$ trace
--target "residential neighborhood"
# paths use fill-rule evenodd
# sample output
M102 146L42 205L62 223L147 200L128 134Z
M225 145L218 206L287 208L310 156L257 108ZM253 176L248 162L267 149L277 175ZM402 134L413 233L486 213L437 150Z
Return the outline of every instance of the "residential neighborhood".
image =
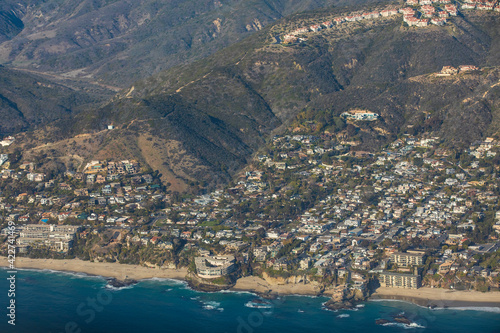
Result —
M402 288L418 288L422 286L485 290L499 287L500 212L498 182L500 142L493 138L475 142L461 154L442 145L440 137L423 134L419 136L404 135L377 153L357 151L357 142L345 138L341 131L334 135L326 131L319 135L308 134L303 126L273 138L264 151L225 188L195 195L170 194L156 174L135 161L90 161L79 170L70 170L50 177L36 171L36 161L20 163L2 171L0 205L5 221L16 221L18 254L38 257L47 255L46 249L59 257L79 255L93 261L135 263L158 268L195 265L194 272L203 278L214 279L238 272L265 272L271 276L311 275L319 279L334 277L334 284L362 290L370 280L378 280L381 285ZM366 111L359 111L342 121L371 120ZM1 233L6 236L10 231L6 226Z
M479 10L500 12L500 5L498 1L474 0L455 1L447 0L406 0L406 7L397 8L392 6L386 7L369 12L355 12L349 13L345 16L327 17L321 17L317 18L317 24L289 29L278 39L284 44L292 44L306 41L308 35L332 29L339 29L340 25L345 25L354 22L370 20L376 19L380 20L394 17L398 15L402 14L402 20L406 26L411 27L443 26L453 17L459 16L459 9L466 10Z

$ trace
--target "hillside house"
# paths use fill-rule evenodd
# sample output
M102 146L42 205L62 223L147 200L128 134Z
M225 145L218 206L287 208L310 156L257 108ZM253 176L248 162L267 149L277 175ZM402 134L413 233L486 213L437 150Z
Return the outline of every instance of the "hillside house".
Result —
M429 22L429 20L427 19L419 19L417 23L415 25L418 27L424 27L428 26Z
M445 25L446 21L446 18L444 18L438 17L440 18L432 18L430 22L435 25L440 26L441 26Z
M461 8L464 9L475 9L476 7L477 6L473 3L466 3L462 4Z
M448 4L446 5L445 6L445 10L452 16L457 16L458 14L458 10L456 6L454 5Z
M311 31L316 32L320 31L322 29L320 25L312 25L310 28Z
M461 73L466 72L470 72L479 71L479 68L477 66L471 65L460 65L459 68L459 70Z
M448 18L450 15L450 13L446 11L440 11L437 13L440 18Z
M417 13L416 12L413 8L407 7L406 8L402 8L400 9L400 13L404 14L402 15L408 15L413 16Z
M342 117L346 119L356 120L361 121L373 121L379 118L379 114L364 110L352 110L354 111L345 112L341 114Z
M382 10L380 13L381 16L386 17L398 14L398 10L396 9L385 9L387 10Z
M440 74L445 75L454 75L458 73L458 69L454 67L450 66L443 66L442 70L441 70Z

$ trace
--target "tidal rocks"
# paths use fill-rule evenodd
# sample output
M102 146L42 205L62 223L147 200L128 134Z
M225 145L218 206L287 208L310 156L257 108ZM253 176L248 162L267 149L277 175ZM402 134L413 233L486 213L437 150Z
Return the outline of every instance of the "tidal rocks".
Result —
M128 278L124 280L119 280L115 278L109 278L107 284L112 288L118 289L134 285L138 283L138 281L133 279L128 279Z

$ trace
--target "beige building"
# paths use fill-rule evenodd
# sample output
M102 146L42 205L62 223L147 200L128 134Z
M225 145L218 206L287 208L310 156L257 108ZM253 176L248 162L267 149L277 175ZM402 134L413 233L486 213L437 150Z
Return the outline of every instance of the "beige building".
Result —
M80 226L57 225L43 224L29 224L21 227L19 234L20 236L17 240L17 245L21 247L31 246L32 247L38 247L43 246L55 251L67 252L71 248L75 234L80 228Z
M396 264L401 267L406 267L414 265L423 265L424 263L425 256L424 254L416 253L408 253L396 252L391 255L391 262Z
M196 271L198 276L204 278L215 278L223 276L228 274L234 271L236 267L235 264L235 257L231 255L225 256L219 256L197 257L195 259Z
M382 287L402 288L413 289L418 289L421 285L421 277L418 275L409 274L405 274L390 272L382 272L379 276L379 280Z

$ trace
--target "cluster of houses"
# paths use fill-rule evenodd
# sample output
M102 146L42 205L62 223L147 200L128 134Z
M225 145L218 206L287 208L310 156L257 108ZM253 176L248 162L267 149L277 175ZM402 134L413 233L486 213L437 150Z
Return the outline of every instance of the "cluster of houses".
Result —
M499 141L487 136L484 140L473 142L467 151L471 155L478 159L483 158L492 158L496 156L497 152L495 148L500 145Z
M497 0L490 1L484 0L465 0L462 4L454 3L450 0L406 0L407 7L399 8L389 8L379 11L353 13L345 16L341 16L316 24L305 27L301 27L286 33L281 37L281 42L286 44L304 41L305 35L323 30L332 28L346 22L352 22L383 17L387 17L399 14L403 14L403 21L410 26L421 27L425 27L431 24L439 26L445 25L449 16L457 16L459 12L458 8L466 9L489 10L500 12L500 5Z
M468 73L480 71L480 68L476 66L472 65L461 65L457 68L452 66L444 66L438 75L439 76L445 76L456 75L460 73Z
M122 175L131 174L135 174L140 172L140 165L137 161L133 160L125 160L117 162L109 161L110 162L102 161L92 161L87 164L84 168L83 173L89 175L100 173L109 175L110 176L119 174Z
M347 16L336 17L331 20L323 22L319 24L314 24L308 27L302 27L294 30L284 35L283 34L282 43L290 43L294 42L301 41L300 36L312 32L318 32L325 29L329 29L346 22L354 22L364 20L368 20L377 18L382 17L387 17L399 14L399 10L394 8L387 8L380 11L354 13L346 15Z
M0 154L0 166L1 166L6 162L8 161L8 154Z
M353 110L351 111L342 113L341 116L345 119L361 121L374 121L378 119L379 115L376 113L365 110Z
M134 160L125 160L118 162L107 162L93 161L87 164L82 172L66 171L65 176L76 179L78 181L83 181L90 185L95 184L93 183L102 184L111 181L119 180L123 175L134 175L141 172L140 164ZM23 162L19 167L20 171L17 172L10 169L5 169L0 172L2 178L4 179L11 178L17 180L25 178L30 181L37 182L42 182L46 180L46 174L33 172L35 169L35 164L32 162ZM6 161L8 160L8 154L0 154L0 166ZM152 180L151 176L146 176L145 180L148 182ZM63 188L67 190L71 188Z
M43 173L36 173L24 171L17 171L17 172L11 169L3 169L0 173L0 177L3 179L9 179L20 180L25 179L29 181L36 182L43 182L47 176Z
M441 244L461 246L467 239L466 233L474 229L479 211L474 211L472 201L477 201L482 205L490 205L499 201L493 193L479 191L474 183L469 182L471 170L463 171L459 168L452 168L441 159L449 153L441 149L436 149L436 158L422 156L423 166L417 166L406 160L409 155L415 154L415 148L435 148L439 141L437 137L416 138L408 136L399 139L377 157L377 163L368 167L374 181L373 186L380 198L374 207L363 202L363 187L350 188L346 185L335 193L321 200L312 208L306 211L296 220L267 229L263 226L265 215L248 221L246 227L236 227L237 223L227 218L227 210L231 210L231 204L220 207L219 202L240 203L247 200L257 200L263 204L285 196L284 192L268 194L265 178L266 170L254 170L244 173L237 185L224 192L213 193L193 199L193 203L184 207L175 207L181 212L186 211L185 221L170 222L178 227L186 226L191 231L179 233L189 242L211 245L223 245L225 254L240 251L247 254L251 251L255 261L273 270L290 272L296 270L311 271L318 275L335 274L340 277L353 279L352 269L378 272L382 285L391 287L418 288L423 282L422 275L431 273L413 270L424 265L425 256L421 253L397 252L395 245L386 248L386 263L374 258L376 251L370 249L370 244L380 244L386 240L416 239L433 240ZM280 150L296 149L298 143L302 149L312 149L313 155L302 155L311 159L317 158L314 148L321 145L321 138L308 135L289 135L285 137L275 137L272 144ZM424 181L425 174L446 175L457 182L449 182L454 194L450 195L444 190L432 191L438 183ZM211 218L223 219L225 229L214 232L198 227ZM305 177L313 173L305 173L302 169L327 171L322 164L304 163L295 173ZM463 267L477 267L469 272L472 277L478 269L472 255L468 255ZM343 167L337 166L323 175L334 176L339 181ZM284 255L281 250L294 239L302 242ZM468 253L479 253L484 248L491 253L495 248L481 246L476 249L471 247ZM266 229L264 237L256 244L253 240L261 228ZM352 178L361 171L361 167L349 170L345 176ZM446 262L448 254L443 252L436 261L436 265ZM460 235L447 231L451 225L464 232ZM376 170L391 163L394 167L393 171ZM352 285L357 288L363 288L362 278ZM387 262L394 264L396 268L386 269ZM498 272L492 270L487 276L495 277ZM260 163L269 159L259 155ZM317 185L327 186L327 182L321 182ZM463 253L455 249L451 254ZM396 182L402 182L397 186L390 186ZM277 166L271 165L269 169L274 170Z
M111 225L127 226L141 218L129 215L131 211L140 210L146 205L156 202L162 202L169 197L161 192L159 181L154 179L152 175L147 173L137 174L140 169L140 165L134 161L123 161L125 162L92 163L81 173L69 172L59 175L52 179L47 179L45 174L32 172L36 166L30 162L25 162L18 169L23 171L3 170L2 179L10 178L15 179L20 186L27 187L33 187L31 191L20 193L12 197L0 196L0 208L11 215L12 219L21 223L70 223L105 223ZM31 185L24 180L36 183Z
M376 207L369 207L362 200L363 188L340 190L333 196L328 196L300 217L295 236L285 232L280 233L275 230L267 233L268 237L277 239L294 237L311 243L303 248L310 253L319 253L333 250L341 244L359 244L364 241L377 243L387 239L409 239L436 240L443 243L455 236L446 232L447 228L453 226L468 233L475 228L475 222L482 212L471 210L478 201L486 207L498 203L498 197L490 191L480 191L475 187L481 184L469 180L476 164L472 163L471 170L463 170L459 167L451 167L442 161L442 157L449 156L449 152L437 148L435 158L415 154L415 148L434 148L440 140L435 137L416 138L408 136L394 142L389 148L376 157L377 161L373 166L351 170L351 174L357 174L365 168L374 169L367 173L372 175L374 189L379 193L380 199ZM273 143L284 150L294 149L293 139L311 141L307 136L295 135L285 139L275 138ZM403 285L412 288L419 285L420 277L400 277L393 275L390 284ZM443 185L454 189L453 196L444 190L436 192L431 189L439 183L429 182L423 180L430 175L434 178L445 174ZM372 267L378 263L370 262L369 256L359 256L351 264L355 267ZM406 161L407 156L414 154L423 160L422 167ZM262 258L265 253L275 253L277 245L275 240L268 252L259 247L258 255ZM307 163L301 167L309 166L309 170L320 169L326 165ZM393 171L377 171L376 165L384 166L393 165ZM339 176L343 166L335 166L333 176ZM298 262L315 263L315 257L302 259ZM313 173L300 171L300 165L296 174L309 175ZM397 223L404 218L408 221L407 226ZM284 267L283 261L278 261L280 267ZM402 182L397 186L390 186L396 182ZM313 140L314 144L319 145L319 140ZM495 144L488 145L499 149ZM325 233L331 236L324 237Z
M489 0L491 1L483 0L464 0L464 2L461 6L462 9L479 10L486 10L484 11L492 10L498 12L500 12L500 5L498 1L496 0Z
M141 172L140 164L134 160L125 160L123 161L115 162L111 161L107 162L103 161L92 161L86 165L83 172L66 172L67 176L75 179L78 181L82 181L89 185L98 184L103 184L109 182L115 182L125 176L135 175ZM153 178L149 175L141 177L132 177L132 183L140 183L143 181L150 183ZM104 194L109 194L112 188L117 185L112 183L103 190Z
M9 146L15 141L15 138L11 136L8 136L6 137L2 140L0 141L0 145L4 147Z
M431 0L407 0L406 4L413 7L406 7L401 9L403 16L403 21L407 23L410 26L424 27L432 24L440 26L445 24L449 16L458 16L458 9L456 5L452 4L450 0L439 0L435 1ZM444 8L439 6L444 4ZM416 5L418 9L414 9Z
M180 255L191 253L198 275L205 278L215 278L228 274L238 267L238 260L249 261L263 269L292 274L334 275L357 290L366 287L366 272L377 273L382 285L389 287L414 288L436 282L435 276L450 276L466 271L467 276L480 276L492 282L498 275L498 268L483 267L475 254L488 255L496 251L500 229L500 213L496 214L495 233L475 245L470 243L487 210L496 209L500 212L499 199L494 188L498 178L486 164L500 149L497 139L489 138L471 145L468 151L471 160L466 164L458 164L449 158L453 152L440 146L441 138L428 135L404 135L379 152L368 155L348 154L357 147L339 134L310 135L297 132L274 137L266 153L256 156L253 165L236 177L229 187L174 202L161 189L151 175L133 173L141 168L131 163L89 162L79 181L74 173L64 178L45 180L33 185L36 191L8 197L1 196L0 209L19 226L18 245L22 248L44 246L63 252L69 249L75 233L80 233L82 239L90 233L113 233L111 243L155 250L147 252L160 255L175 248ZM271 217L272 211L288 203L294 208L306 201L311 204L293 215ZM149 214L133 215L135 211L154 202L162 204ZM421 244L405 252L399 248L402 243ZM432 253L430 270L424 270L428 263L424 254ZM296 190L300 184L307 185L307 190ZM89 174L96 177L93 182L87 183ZM32 165L25 165L24 170L32 170ZM118 173L119 179L107 178ZM324 159L324 155L332 155L331 160ZM368 157L372 163L362 162ZM352 162L343 161L350 156Z

